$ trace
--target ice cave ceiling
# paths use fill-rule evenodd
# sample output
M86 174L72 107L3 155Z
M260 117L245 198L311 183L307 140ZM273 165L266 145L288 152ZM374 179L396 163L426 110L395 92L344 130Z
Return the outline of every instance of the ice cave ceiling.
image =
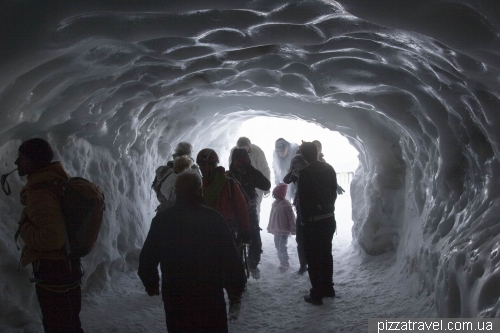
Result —
M365 251L375 254L394 249L413 236L421 240L418 245L401 250L410 268L430 277L424 283L432 289L439 279L445 279L448 269L432 262L466 262L472 255L455 256L453 251L491 251L498 246L498 230L490 215L499 194L495 174L499 172L500 126L500 3L492 0L460 1L341 0L335 1L197 1L3 1L0 7L1 50L0 55L0 145L6 149L9 142L37 135L59 138L80 138L105 149L116 159L152 158L154 162L166 158L176 140L191 138L197 149L208 143L220 144L228 125L258 114L306 119L343 133L360 152L361 166L355 184L360 185L353 193L354 238ZM495 297L480 298L478 303L457 308L441 306L446 315L469 314L484 311L498 303ZM474 287L461 279L455 284L466 291ZM500 266L496 258L486 269L492 272ZM486 229L492 238L476 236Z

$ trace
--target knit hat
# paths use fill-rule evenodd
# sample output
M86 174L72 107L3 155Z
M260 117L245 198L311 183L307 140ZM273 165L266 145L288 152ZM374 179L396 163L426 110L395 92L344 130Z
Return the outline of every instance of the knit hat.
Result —
M275 143L275 148L276 152L282 152L289 146L289 142L282 138L279 138Z
M18 150L21 153L25 155L34 163L49 163L53 161L54 155L49 143L41 138L33 138L22 143Z
M283 183L279 183L273 190L274 197L285 198L287 190L287 184Z

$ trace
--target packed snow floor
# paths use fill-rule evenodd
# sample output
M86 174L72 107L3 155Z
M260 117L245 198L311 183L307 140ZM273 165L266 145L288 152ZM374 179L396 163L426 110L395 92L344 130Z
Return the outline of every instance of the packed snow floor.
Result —
M291 269L285 273L280 273L278 269L279 261L277 257L272 235L268 234L266 228L272 198L266 198L263 203L261 215L262 238L264 251L260 265L261 275L260 280L249 279L239 320L229 324L229 332L367 332L368 318L400 318L435 317L432 297L418 291L420 287L415 283L416 291L406 289L404 284L399 283L400 275L394 264L393 253L375 257L362 255L350 245L350 230L352 226L349 192L337 198L336 211L338 231L333 240L334 279L337 296L333 299L325 298L323 306L314 306L304 302L303 297L309 291L310 283L307 274L300 276L296 274L299 265L294 237L289 239L288 247ZM86 332L119 333L159 332L166 331L165 318L161 297L148 297L141 283L135 272L129 272L116 278L108 290L98 296L90 295L83 299L81 319Z

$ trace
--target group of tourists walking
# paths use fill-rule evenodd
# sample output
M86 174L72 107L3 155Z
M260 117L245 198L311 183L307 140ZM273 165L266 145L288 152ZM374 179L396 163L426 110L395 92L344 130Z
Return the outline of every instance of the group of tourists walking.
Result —
M237 320L241 307L241 302L248 278L259 279L262 248L260 221L260 207L263 197L272 192L273 200L267 231L273 235L281 272L290 268L287 246L289 236L295 233L300 264L298 275L308 271L312 287L303 300L314 305L321 305L323 297L335 297L333 282L332 236L335 230L334 206L337 195L344 191L337 184L335 170L322 159L320 142L303 142L300 146L280 138L276 141L273 157L274 187L271 192L271 173L263 151L246 137L241 137L231 151L228 170L219 165L219 157L213 148L203 148L193 160L191 143L181 141L174 150L172 160L157 168L152 186L159 203L140 255L138 274L149 296L162 295L168 332L228 332L227 319ZM28 175L28 181L21 192L21 203L25 205L18 233L24 242L21 264L33 266L37 295L42 311L45 332L83 332L79 317L81 302L80 280L83 273L79 259L88 253L97 238L104 211L104 194L96 185L82 178L72 178L64 170L60 162L52 162L54 155L49 144L44 139L30 139L20 146L16 163L19 176ZM225 310L224 289L229 299L229 313ZM5 174L2 178L2 188L7 178ZM161 279L158 270L159 264L161 269Z
M300 146L280 138L276 141L273 157L274 187L271 192L271 173L263 151L246 137L241 137L231 151L228 170L219 165L219 156L212 148L204 148L192 159L192 145L182 141L175 150L170 172L158 168L153 186L156 190L160 204L140 256L139 275L149 295L158 295L160 280L157 267L159 263L162 271L162 291L169 332L201 331L208 332L227 332L227 316L231 320L237 319L241 308L241 302L248 276L259 280L260 272L258 266L263 252L260 231L260 207L263 197L272 192L273 200L267 231L273 234L281 271L287 271L290 267L287 245L290 235L296 235L300 265L297 274L308 272L312 287L303 300L314 305L323 305L323 297L334 297L333 280L332 236L335 230L334 206L336 197L344 191L337 183L335 170L324 161L320 142L303 142ZM175 191L177 199L173 205L160 203L172 193L164 184L170 174L176 174ZM179 172L172 169L180 158L191 160ZM230 313L226 313L223 289L227 291ZM245 267L250 274L245 275Z

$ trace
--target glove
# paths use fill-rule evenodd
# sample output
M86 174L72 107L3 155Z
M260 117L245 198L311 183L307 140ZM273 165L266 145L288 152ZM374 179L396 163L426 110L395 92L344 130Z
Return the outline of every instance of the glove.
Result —
M145 289L149 296L156 296L160 294L159 287L160 286L156 285L151 287L146 287Z
M337 193L338 195L342 195L345 191L340 185L337 185Z
M241 307L241 302L237 302L239 303L230 303L228 314L228 318L230 322L234 322L237 321L238 318L240 313Z

